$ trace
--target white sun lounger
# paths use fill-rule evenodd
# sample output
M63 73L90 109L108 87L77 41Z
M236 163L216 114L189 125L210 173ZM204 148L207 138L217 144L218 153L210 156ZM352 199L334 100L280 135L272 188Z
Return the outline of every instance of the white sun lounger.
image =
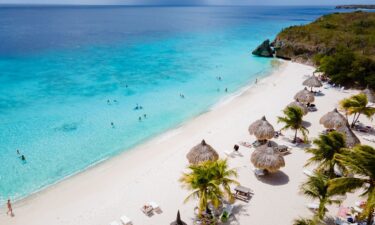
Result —
M319 209L319 205L316 203L310 203L306 205L308 209L314 210L318 210Z
M122 216L120 219L123 225L132 225L132 221L126 216Z
M233 151L225 151L224 153L228 156L233 157L235 152Z
M112 225L120 225L117 221L113 221L109 224Z
M303 173L308 176L313 176L314 175L312 171L305 169L304 168Z
M159 214L163 212L162 211L159 205L155 202L149 202L148 204L154 209L152 210Z

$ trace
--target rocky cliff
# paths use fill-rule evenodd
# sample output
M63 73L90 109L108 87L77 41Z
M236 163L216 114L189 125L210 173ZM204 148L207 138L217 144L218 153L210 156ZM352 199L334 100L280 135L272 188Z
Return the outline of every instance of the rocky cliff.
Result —
M357 53L375 60L375 13L369 12L354 12L352 13L338 13L326 15L309 24L301 26L294 26L287 28L280 32L271 44L274 48L275 52L275 56L279 58L288 59L308 64L313 64L313 57L318 54L329 55L335 52L338 47L343 46Z

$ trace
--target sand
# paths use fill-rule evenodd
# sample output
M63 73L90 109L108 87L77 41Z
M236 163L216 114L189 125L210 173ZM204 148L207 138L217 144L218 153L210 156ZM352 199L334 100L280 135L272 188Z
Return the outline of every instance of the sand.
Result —
M313 67L285 61L282 66L271 75L250 86L240 94L223 101L211 110L131 150L80 173L14 204L15 217L11 218L5 215L5 208L1 208L0 225L48 225L99 225L108 224L124 215L130 218L134 224L147 225L165 225L174 220L179 208L183 220L192 225L194 214L193 210L198 202L193 200L185 204L183 202L189 191L182 188L178 180L187 165L186 155L190 149L204 139L216 149L222 158L226 158L224 151L231 150L238 141L253 141L254 137L250 136L247 131L249 124L265 115L277 130L282 126L276 123L276 118L282 114L282 109L293 100L294 94L303 88L302 81L314 71ZM230 166L236 168L239 175L238 179L243 186L250 187L256 193L248 204L237 200L230 224L290 225L295 218L311 215L305 204L312 202L299 193L299 186L307 178L302 172L304 163L309 156L300 148L292 148L292 154L285 157L286 165L280 172L261 180L256 179L252 171L253 167L250 162L250 154L254 150L240 146L241 155L228 159ZM323 128L318 122L320 117L337 106L339 100L356 92L352 91L341 92L334 88L322 89L324 96L316 97L317 112L309 113L304 119L309 122L310 138L316 137ZM163 212L149 217L145 216L140 209L145 202L154 201L159 204ZM287 143L282 138L274 140L280 144ZM330 213L335 215L337 208L333 207ZM287 138L292 136L292 132L285 132ZM356 198L347 198L352 202Z

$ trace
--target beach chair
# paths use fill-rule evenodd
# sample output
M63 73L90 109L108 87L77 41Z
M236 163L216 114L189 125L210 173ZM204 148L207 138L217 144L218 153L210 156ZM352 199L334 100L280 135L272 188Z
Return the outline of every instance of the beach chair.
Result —
M121 221L123 225L132 225L133 224L131 220L126 216L122 216L120 219L120 221Z
M149 202L148 204L152 207L153 211L154 211L159 214L163 212L162 211L159 205L155 202Z
M232 151L224 151L224 155L225 154L228 156L232 157L234 152Z
M319 209L319 205L316 203L310 203L306 205L307 208L311 210L316 211Z
M305 169L304 168L303 173L308 176L313 176L314 174L312 171Z
M113 221L109 224L112 225L120 225L117 221Z
M147 204L141 207L141 211L148 216L151 216L153 213L153 207L151 205Z

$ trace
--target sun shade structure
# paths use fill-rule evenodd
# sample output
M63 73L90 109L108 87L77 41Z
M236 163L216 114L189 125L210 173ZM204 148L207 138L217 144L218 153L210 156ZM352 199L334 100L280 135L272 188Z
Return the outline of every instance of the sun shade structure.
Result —
M252 153L251 157L251 161L255 167L260 169L264 169L270 172L275 172L279 170L280 168L285 166L285 162L283 157L278 150L274 145L273 147L271 143L267 143L267 144L260 146Z
M306 115L308 113L308 109L307 106L297 100L297 101L292 102L286 106L289 107L295 106L301 109L303 113L303 115Z
M214 161L218 160L219 156L217 152L209 145L204 141L206 140L202 140L202 142L191 149L187 155L188 156L186 156L190 164L198 164L205 161Z
M361 92L363 93L367 96L368 102L375 103L375 96L373 92L374 91L372 91L368 88L367 88Z
M320 118L319 123L323 125L325 128L330 129L336 129L343 126L347 126L347 120L343 115L339 113L337 109L336 108L332 111L327 113Z
M172 225L188 225L183 221L182 221L180 217L180 213L178 209L178 211L176 221L175 221L169 224Z
M315 98L314 99L314 94L311 92L306 89L308 88L304 88L304 89L298 92L294 97L295 100L300 102L305 103L305 104L314 102Z
M344 134L345 138L346 147L351 148L358 144L360 144L360 140L359 139L350 128L349 125L348 126L344 126L337 128L337 131L343 134Z
M311 92L312 90L312 88L315 87L321 87L323 86L320 80L314 75L313 75L307 79L303 82L303 85L311 88Z
M266 120L265 116L264 115L261 119L254 122L249 126L248 130L250 134L251 135L255 135L255 137L259 140L268 140L274 137L275 131L272 125Z

